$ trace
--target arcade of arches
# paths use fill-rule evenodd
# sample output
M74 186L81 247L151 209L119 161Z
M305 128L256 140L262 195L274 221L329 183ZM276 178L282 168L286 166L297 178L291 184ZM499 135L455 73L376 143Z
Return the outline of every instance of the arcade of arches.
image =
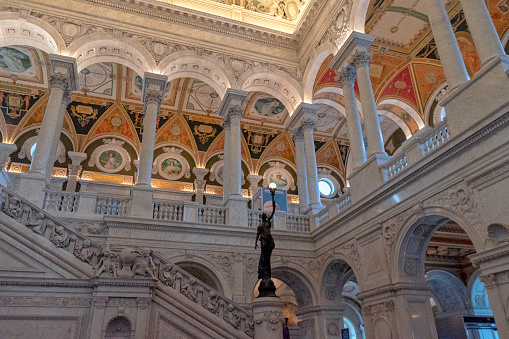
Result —
M0 338L89 338L282 338L283 318L287 318L290 338L419 339L441 338L488 339L509 338L509 220L507 197L509 180L509 1L505 0L57 0L0 0L0 191ZM272 207L268 184L275 183L277 210L271 225L276 247L272 255L272 275L279 301L264 303L258 296L258 249L253 245L263 211Z

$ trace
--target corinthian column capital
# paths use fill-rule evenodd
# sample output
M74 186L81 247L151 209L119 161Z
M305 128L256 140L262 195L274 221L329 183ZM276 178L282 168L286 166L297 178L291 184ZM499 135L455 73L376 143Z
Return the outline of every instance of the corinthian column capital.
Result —
M343 68L338 72L337 73L337 77L336 75L335 80L341 87L348 86L354 86L356 75L356 68L350 65Z
M368 53L367 51L356 51L354 55L351 60L351 64L355 66L356 68L363 67L368 67L372 59L372 53Z
M146 90L144 94L143 100L146 105L149 104L155 104L159 107L162 103L163 99L163 94L161 91L153 90Z
M70 84L70 75L56 72L51 72L49 81L50 87L51 89L55 88L59 88L65 91L69 88Z

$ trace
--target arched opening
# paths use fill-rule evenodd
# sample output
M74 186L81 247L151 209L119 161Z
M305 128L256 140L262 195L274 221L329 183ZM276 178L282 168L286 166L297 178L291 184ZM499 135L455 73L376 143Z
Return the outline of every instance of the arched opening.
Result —
M284 303L283 316L288 319L288 325L291 338L299 338L300 334L299 330L301 318L301 314L314 304L315 302L310 286L300 274L290 269L279 267L272 267L272 279L276 286L276 294L281 298ZM258 281L253 291L252 298L256 298L258 295L258 291L259 281Z
M416 291L422 287L422 291L428 290L429 302L422 302L420 306L414 307L412 315L412 327L420 329L419 333L415 333L416 337L423 338L423 331L431 331L425 335L431 335L435 330L439 338L499 338L495 331L491 331L491 336L483 337L478 328L495 328L493 317L489 318L477 316L473 310L473 302L472 295L468 293L467 284L474 274L475 270L468 256L476 252L473 240L462 226L450 218L439 215L431 215L422 218L415 222L405 236L400 253L399 263L400 275L401 280L413 285ZM435 325L433 329L433 317Z
M117 316L109 321L106 327L104 338L107 339L130 339L134 337L134 333L131 323L127 317L121 316Z
M224 291L221 282L213 271L205 266L201 264L195 262L187 261L182 261L175 264L210 287L218 292L222 295L224 295Z
M329 263L323 275L321 284L320 297L321 303L324 307L322 314L325 320L325 330L329 333L336 333L341 334L341 329L348 329L349 334L349 338L353 338L360 339L364 338L364 332L360 301L356 298L359 291L359 286L354 272L351 266L345 261L341 259L335 259Z

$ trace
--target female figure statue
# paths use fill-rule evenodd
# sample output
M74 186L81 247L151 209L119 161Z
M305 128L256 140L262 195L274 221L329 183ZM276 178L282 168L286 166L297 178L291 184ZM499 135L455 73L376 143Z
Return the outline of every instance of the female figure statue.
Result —
M255 243L255 250L258 245L258 240L260 240L261 251L258 268L258 278L262 280L259 287L260 297L271 295L275 292L275 287L271 279L271 265L270 260L272 251L276 247L271 233L271 221L274 215L276 206L273 198L272 201L272 212L269 218L266 213L262 213L262 221L258 227ZM266 293L262 292L266 289Z

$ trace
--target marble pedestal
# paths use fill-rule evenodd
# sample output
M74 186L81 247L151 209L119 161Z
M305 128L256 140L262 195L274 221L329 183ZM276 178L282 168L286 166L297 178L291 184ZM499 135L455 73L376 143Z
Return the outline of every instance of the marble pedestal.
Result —
M254 339L279 339L283 338L283 317L282 315L283 303L280 298L276 296L277 297L260 297L255 299L251 304L254 316Z
M249 199L234 195L230 195L228 200L225 205L228 209L228 225L234 226L247 227L248 223L247 207L247 203Z
M19 188L18 193L21 197L27 200L35 205L40 208L43 207L45 195L44 190L47 187L46 178L42 175L38 173L31 173L30 172L21 175L21 179Z
M154 210L153 201L153 196L155 189L149 186L143 185L135 185L132 190L132 197L130 215L134 217L151 218L153 217L153 208Z
M447 116L449 131L452 137L457 135L481 120L487 115L504 105L509 101L507 93L509 93L509 56L505 55L496 58L486 63L482 68L472 79L449 94L449 96L440 103L445 109Z
M362 199L377 189L384 183L383 174L379 167L392 158L384 154L372 154L364 164L354 169L348 179L350 183L350 192L352 200L356 202Z

